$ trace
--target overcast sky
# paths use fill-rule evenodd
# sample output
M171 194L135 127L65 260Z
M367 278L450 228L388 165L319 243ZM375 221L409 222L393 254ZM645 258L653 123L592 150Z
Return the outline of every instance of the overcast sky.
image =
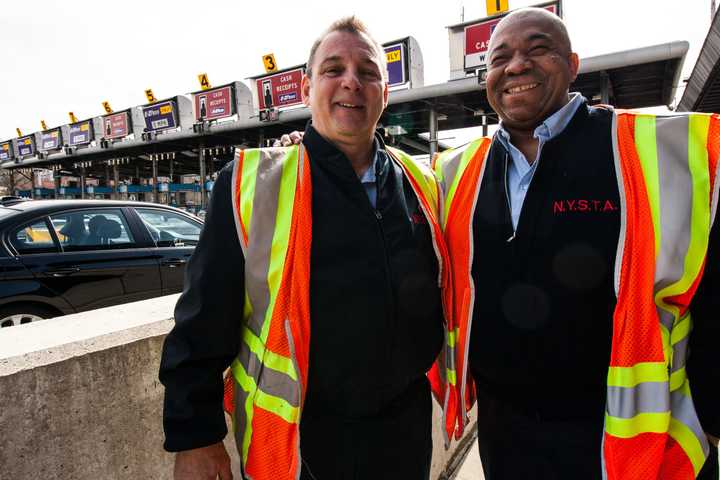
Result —
M273 52L281 69L305 62L311 42L331 21L354 13L368 24L378 41L385 42L411 35L417 39L423 52L425 84L444 83L449 77L447 25L459 23L464 6L465 21L485 16L485 1L446 0L428 2L404 0L317 1L253 0L214 0L194 1L143 0L89 1L22 0L4 1L0 14L0 140L16 137L15 126L27 134L39 130L41 118L51 127L68 123L68 110L81 119L103 114L101 102L108 99L115 111L145 103L144 89L152 88L158 99L198 90L197 74L207 71L211 84L218 85L263 73L262 54ZM710 24L710 0L564 0L563 9L575 50L584 57L679 40L690 41L690 51L685 61L683 79L689 75ZM520 0L509 0L511 8L539 3Z

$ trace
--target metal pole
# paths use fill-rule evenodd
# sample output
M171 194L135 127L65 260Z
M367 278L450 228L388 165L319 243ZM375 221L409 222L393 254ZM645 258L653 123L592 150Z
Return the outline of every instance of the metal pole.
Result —
M205 157L205 149L203 145L200 145L199 152L200 183L200 191L201 195L200 206L201 210L206 208L206 199L205 178L206 174Z
M438 140L437 136L438 128L438 122L437 113L433 106L431 107L429 113L429 153L431 162L438 150Z
M158 169L158 163L157 156L153 154L152 159L152 200L150 200L154 203L159 203L159 195L157 175Z
M487 115L482 115L482 135L483 137L487 137L488 135L488 126Z
M605 71L601 71L601 103L606 105L610 103L609 94L610 81L608 75Z
M31 189L30 194L31 198L35 199L35 178L36 180L35 174L35 170L33 169L31 169L31 178L30 176L31 184Z
M81 199L85 199L85 189L86 189L85 185L85 181L86 171L84 165L81 169L80 183L81 191Z
M171 187L174 182L174 161L173 156L176 154L172 153L170 157L169 172L168 197L168 204L174 204L174 197L175 193L171 192Z
M54 198L57 199L59 198L59 190L61 186L61 175L59 174L59 170L54 172Z
M118 200L120 198L119 187L119 169L117 164L116 164L114 165L113 166L113 172L114 188L113 186L114 199Z
M262 130L259 132L258 139L258 147L260 148L264 148L265 146L265 138L264 133Z
M17 195L19 193L17 189L16 181L15 177L15 173L14 169L10 169L10 177L12 192L13 195Z

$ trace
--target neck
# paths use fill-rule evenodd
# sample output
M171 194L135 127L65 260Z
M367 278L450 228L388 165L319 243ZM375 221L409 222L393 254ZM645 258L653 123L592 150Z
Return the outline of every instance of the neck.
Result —
M352 144L352 145L341 144L336 146L348 159L357 176L360 177L366 172L372 163L373 143L371 140L369 143L361 145Z
M534 133L535 127L529 130L504 127L509 134L511 143L519 150L523 153L529 164L532 164L537 156L539 141L538 139L534 137Z

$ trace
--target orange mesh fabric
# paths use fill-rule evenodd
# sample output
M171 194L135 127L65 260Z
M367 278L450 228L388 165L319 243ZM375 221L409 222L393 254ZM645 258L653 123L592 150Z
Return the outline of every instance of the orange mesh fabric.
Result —
M658 478L664 480L691 480L695 479L695 474L692 463L680 445L671 437L669 437L665 449L664 463L661 466Z
M224 380L223 408L227 414L232 415L235 410L234 383L234 379L231 371L229 370L226 374Z
M253 430L247 463L245 467L248 476L254 479L271 480L296 480L299 466L299 453L298 444L299 440L296 433L296 425L279 420L277 416L259 407L255 406L253 414L252 425Z
M644 433L628 439L615 437L605 434L604 450L606 467L608 475L608 480L665 480L666 477L659 477L660 467L663 460L663 455L668 434ZM675 480L675 477L667 477L667 480Z
M626 202L626 235L623 254L617 305L614 313L612 346L610 366L632 366L641 362L659 362L664 360L657 310L653 298L653 290L655 270L655 237L650 206L642 169L635 146L634 129L634 115L628 114L617 115L618 141Z
M716 176L718 162L720 155L720 115L712 115L710 122L707 141L708 158L710 177L710 191L713 192L716 180L715 174Z
M466 369L465 360L468 331L471 279L470 275L472 240L471 235L472 215L476 199L477 188L481 171L490 140L486 138L475 153L458 184L446 222L445 237L448 245L451 268L451 280L452 290L445 298L451 312L449 327L451 331L458 327L458 337L456 341L456 362L455 366L457 375L456 388L451 390L446 425L448 435L451 437L463 408L466 407L464 398L459 398L462 379ZM459 425L455 434L456 438L462 435L462 429Z

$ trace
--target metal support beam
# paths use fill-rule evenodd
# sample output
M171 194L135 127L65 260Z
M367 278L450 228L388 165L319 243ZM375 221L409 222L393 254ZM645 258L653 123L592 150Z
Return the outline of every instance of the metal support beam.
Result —
M113 196L116 200L120 199L119 186L119 169L117 164L113 164L113 178L114 182L113 191Z
M483 114L482 117L482 136L487 138L488 134L488 120L487 115Z
M431 107L429 113L429 153L431 161L435 155L438 151L438 119L437 112L434 107Z
M198 160L199 158L200 182L200 191L201 195L200 208L202 209L206 209L206 194L205 183L206 169L205 160L206 154L205 150L204 145L200 145Z
M31 182L31 186L30 197L34 199L36 195L35 194L35 186L36 180L35 169L31 169L30 178Z
M86 178L86 170L84 166L82 168L81 166L80 185L81 195L81 199L85 199L86 192L86 184L85 186Z
M55 171L53 171L54 191L54 198L57 199L60 197L59 193L61 186L61 175L59 174L59 170Z
M156 155L152 155L152 198L150 202L159 203L159 194L157 174L158 172L158 160Z
M609 76L605 70L600 73L601 79L601 103L606 105L610 104L610 80Z
M170 156L169 165L169 175L168 194L167 192L168 200L167 204L177 204L174 200L175 193L171 192L171 186L174 182L174 153Z

